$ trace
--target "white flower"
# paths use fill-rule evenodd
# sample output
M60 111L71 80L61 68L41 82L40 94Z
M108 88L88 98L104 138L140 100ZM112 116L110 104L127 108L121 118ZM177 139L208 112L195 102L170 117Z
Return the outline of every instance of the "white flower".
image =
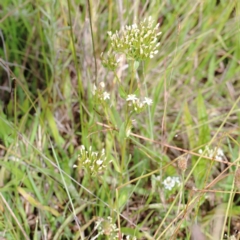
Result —
M97 165L100 165L104 162L100 159L98 159L96 162Z
M178 177L169 177L171 176L167 177L163 182L163 186L164 184L165 189L169 190L173 190L171 189L174 188L177 183L178 187L180 185L180 181Z
M110 99L110 94L108 92L104 92L103 95L103 99L105 100Z
M104 82L100 82L99 85L101 88L105 88L105 83Z
M86 164L91 162L90 159L87 158L85 162L82 164Z
M170 190L174 187L175 183L175 181L172 181L174 180L170 177L167 177L163 182L163 184L165 188L165 189Z
M207 146L205 149L205 153L206 155L204 156L211 158L213 158L219 161L222 161L224 158L224 153L222 149L220 148L214 147L216 148L211 149ZM201 148L198 152L200 153L198 154L202 154L203 152L203 151Z
M219 160L223 160L224 156L224 153L222 149L220 148L217 149L217 154L216 158Z
M132 27L132 29L137 29L137 24L133 24Z
M20 159L14 156L9 156L9 158L8 159L12 161L19 162L20 160Z
M92 151L91 156L97 156L98 154L98 152L93 152Z
M159 174L156 178L157 181L160 181L161 180L161 176Z
M152 106L153 101L149 98L145 97L145 101L144 99L143 104L146 104L150 106L151 104Z
M130 101L134 102L138 100L139 99L135 96L137 95L132 94L128 95L128 96L126 100L126 101Z
M103 147L101 155L103 155L101 156L105 155L105 149Z
M176 185L177 184L179 186L181 184L179 178L180 177L172 177L174 180Z
M223 150L220 148L217 149L217 154L223 156L224 156Z
M132 240L130 239L134 240L138 240L137 239L134 235L134 237L132 237L128 235L126 236L126 240Z

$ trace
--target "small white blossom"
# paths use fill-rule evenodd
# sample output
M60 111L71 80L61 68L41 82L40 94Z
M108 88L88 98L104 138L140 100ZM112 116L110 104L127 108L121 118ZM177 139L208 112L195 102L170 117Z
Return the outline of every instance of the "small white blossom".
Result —
M135 96L137 95L132 94L128 95L128 96L126 100L126 101L130 101L134 102L138 100L139 99Z
M99 85L101 88L105 88L105 83L104 82L100 82Z
M150 106L151 104L152 106L153 101L149 98L145 97L145 101L144 99L143 104L146 104Z
M87 164L91 162L89 159L85 159L87 160L82 164Z
M139 109L143 108L144 104L143 102L138 102L138 104L137 104Z
M97 156L98 154L98 152L93 152L92 151L91 156Z
M135 94L131 94L130 96L129 94L126 100L128 102L128 106L131 107L130 111L132 110L137 113L139 113L143 111L146 107L147 104L148 106L152 105L153 101L149 98L145 97L144 100L139 100L141 99L137 98Z
M103 148L101 152L98 152L92 151L92 147L90 145L89 150L90 151L86 151L84 146L81 146L80 154L78 155L78 159L80 162L80 166L84 167L86 171L87 171L93 176L97 174L102 172L110 161L108 161L106 155L105 156L105 151ZM76 165L74 165L74 168L76 168Z
M110 99L110 94L108 92L104 92L103 95L103 99L105 100Z
M178 186L180 185L180 181L178 177L169 177L171 176L167 177L163 182L163 186L164 184L165 189L170 190L176 186L174 185L178 185Z
M20 160L20 159L14 156L9 156L9 158L8 159L12 161L19 162Z
M104 90L105 86L105 83L104 82L100 82L97 88L94 84L93 88L92 93L94 96L94 98L97 104L103 104L104 102L105 101L110 99L110 94L106 91Z
M99 239L99 236L103 236L103 239L120 240L118 239L136 240L138 239L134 236L132 237L128 235L120 234L119 235L119 230L117 226L113 221L111 217L104 218L106 219L101 218L95 222L95 225L94 230L98 232L97 235L92 238L91 239L91 240L95 240Z
M96 161L97 165L101 165L103 162L103 161L99 159Z
M126 240L137 240L137 238L135 237L136 236L132 237L128 235L126 236Z
M221 160L224 158L224 153L222 149L220 148L218 148L217 151L217 156L216 157Z
M159 174L156 178L157 181L160 181L161 180L161 176Z
M205 149L205 151L206 157L211 158L213 158L219 161L222 161L223 160L225 156L223 150L220 148L214 147L216 148L211 149L207 146ZM201 149L198 150L199 154L202 154L204 151Z
M179 178L180 177L172 177L174 180L176 185L177 184L179 186L181 184Z

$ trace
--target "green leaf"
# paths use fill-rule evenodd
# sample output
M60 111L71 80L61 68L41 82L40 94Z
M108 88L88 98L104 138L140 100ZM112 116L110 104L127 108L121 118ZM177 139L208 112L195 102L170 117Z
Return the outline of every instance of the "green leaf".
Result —
M129 197L129 193L130 189L126 188L122 188L121 190L120 188L119 195L117 203L118 201L118 209L120 209L124 207L128 201Z
M46 111L46 119L49 125L53 135L55 141L60 145L62 145L64 143L64 139L60 136L57 125L56 124L52 111L51 112L49 108L47 108Z
M184 108L184 121L186 128L186 130L190 146L190 149L193 149L195 147L196 143L195 135L196 135L193 127L193 123L192 116L189 110L188 104L186 101Z
M199 93L197 99L197 105L198 117L198 121L199 141L199 145L207 144L210 140L210 130L208 124L208 116L204 101L203 97L201 93Z
M137 70L139 68L140 62L138 61L134 61L134 70Z
M126 137L125 123L124 121L121 125L120 129L119 130L119 141L122 142L123 142Z
M207 145L210 140L210 132L208 124L208 117L207 112L202 94L200 93L199 92L197 99L196 98L197 102L198 122L198 135L199 139L198 142L198 146L201 145ZM206 176L206 171L209 167L209 163L210 162L203 158L202 159L198 159L198 162L196 167L194 171L194 175L197 187L201 187L205 180Z
M4 116L3 112L0 112L0 140L4 141L3 142L7 147L12 143L13 139L13 134L14 132L11 126L9 125L5 115Z
M7 162L2 160L0 165L4 167L6 169L12 174L15 176L11 178L17 183L21 182L30 189L32 189L32 188L31 184L29 180L26 176L26 174L25 169L21 169L24 167L20 167L21 165L21 163L19 163L18 164L17 159L15 159L14 163L13 160Z
M128 94L127 94L124 89L120 84L119 87L119 93L121 97L121 98L126 99Z
M17 188L18 191L29 203L35 207L36 207L44 211L47 211L51 213L55 216L57 217L61 215L54 209L48 206L45 206L43 205L35 199L28 193L22 188L20 187Z

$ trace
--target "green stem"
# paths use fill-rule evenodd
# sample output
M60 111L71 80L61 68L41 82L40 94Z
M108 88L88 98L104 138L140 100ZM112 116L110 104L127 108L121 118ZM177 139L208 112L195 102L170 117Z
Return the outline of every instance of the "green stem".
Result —
M124 171L125 161L126 147L127 140L125 137L121 148L121 159L122 157L121 162L121 173L125 172Z
M136 71L135 72L134 61L135 60L131 61L130 66L131 64L131 76L130 83L129 94L131 94L132 93L133 85L134 80Z
M83 103L84 93L83 89L82 80L78 64L76 51L74 38L72 22L71 7L71 5L70 0L67 0L68 15L69 19L70 35L70 40L71 48L73 56L73 59L77 75L78 88L79 100L80 117L81 129L81 137L84 145L88 145L85 143L87 142L86 138L87 134L87 128L88 128L87 124L84 123L83 110Z
M181 203L183 207L185 206L184 191L184 182L185 184L184 180L185 176L185 172L182 172L181 181L181 186L179 200L179 207L178 205L177 215L179 214L181 207Z
M90 23L91 36L92 44L94 58L95 72L95 85L97 85L97 74L98 76L97 61L96 54L95 45L93 31L92 15L92 2L90 0L86 1L88 2L88 11Z
M124 168L125 166L125 157L126 153L127 139L128 141L127 135L124 139L121 149L121 171L122 173L126 170ZM130 115L128 117L126 112L127 120L125 122L125 134L127 129L127 128L129 124L129 120L130 122L131 120L132 113L128 114Z
M116 77L118 84L120 84L121 86L121 82L115 70L114 73L115 78Z
M105 103L104 102L104 106L103 104L105 114L108 124L108 126L112 126L113 125L110 121L110 119L109 121L110 117L109 114L111 115L113 114L110 112L108 115L107 107ZM117 160L117 153L116 144L115 142L113 130L110 130L110 134L112 138L114 151L115 157Z

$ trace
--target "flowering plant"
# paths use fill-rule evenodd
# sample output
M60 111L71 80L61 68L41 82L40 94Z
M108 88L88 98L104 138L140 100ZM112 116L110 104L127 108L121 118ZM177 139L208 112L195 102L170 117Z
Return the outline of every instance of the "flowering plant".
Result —
M158 31L159 23L154 27L154 22L150 16L148 19L144 19L139 25L135 24L130 26L126 26L121 33L117 31L113 33L109 30L108 34L110 38L112 48L117 52L124 53L128 58L133 59L137 61L145 60L154 57L158 52L157 48L158 48L160 44L158 41L158 36L162 33Z
M90 147L88 152L82 144L80 151L80 153L78 156L78 160L80 163L81 167L85 168L87 172L91 174L92 175L96 175L96 174L101 172L105 169L107 164L110 161L107 161L107 158L105 154L105 149L102 149L101 153L92 151L92 147ZM74 167L77 167L77 165L74 165Z

